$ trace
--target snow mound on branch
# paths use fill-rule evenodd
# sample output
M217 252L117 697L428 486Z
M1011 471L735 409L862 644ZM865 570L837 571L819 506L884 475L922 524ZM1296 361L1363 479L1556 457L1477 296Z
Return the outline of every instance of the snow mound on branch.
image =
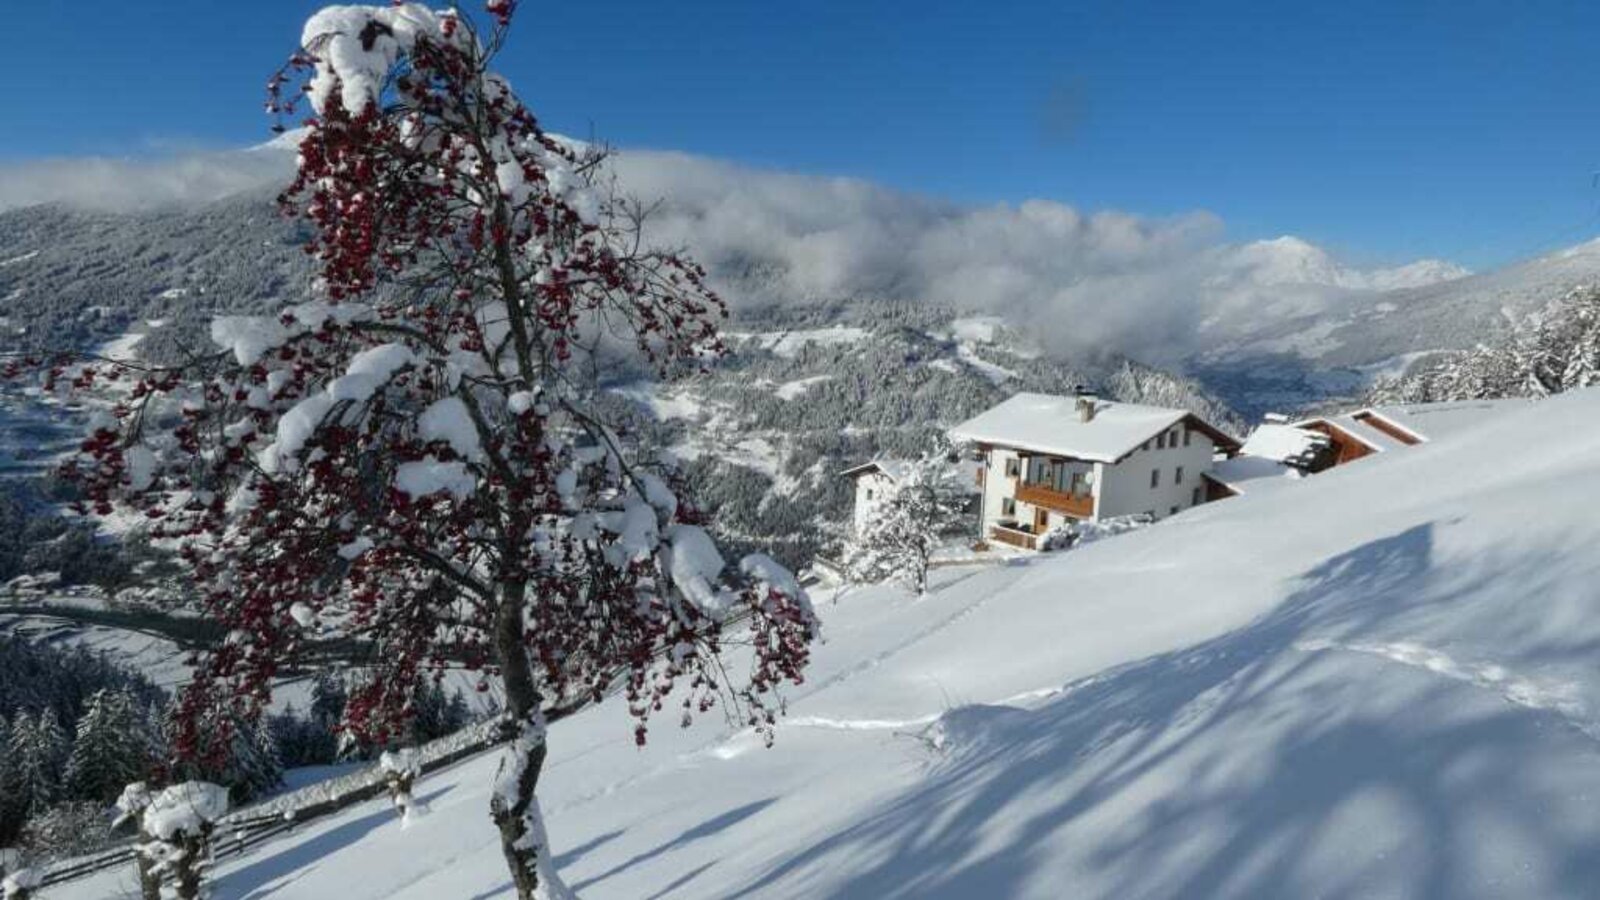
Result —
M670 527L667 532L668 549L666 555L667 570L674 584L685 597L698 608L710 614L721 612L728 604L727 598L719 594L715 585L726 564L709 535L699 526L678 524Z
M282 471L293 472L297 467L297 457L335 405L341 402L365 402L400 369L415 362L415 355L402 344L390 343L366 349L353 356L344 375L330 383L325 390L304 398L279 419L275 441L262 449L257 459L263 470L270 474Z
M319 392L303 399L282 416L278 422L276 440L262 449L257 460L264 472L274 474L283 471L293 472L297 465L296 458L334 405L333 397L324 392Z
M457 454L468 460L479 461L484 457L478 433L465 402L458 397L450 396L435 402L424 411L418 420L419 435L425 441L442 441L450 445Z
M798 601L805 602L807 596L790 570L766 554L754 553L741 558L739 565L740 572L760 587L783 594Z
M283 344L290 336L290 330L275 319L256 316L217 316L210 323L210 337L215 344L233 352L238 363L243 366L254 365L269 351Z
M388 343L363 350L352 357L347 367L346 374L330 384L327 390L332 400L362 402L367 400L400 369L415 362L415 356L404 344Z
M403 53L411 51L420 36L444 43L461 43L467 40L465 29L455 29L455 39L445 39L441 25L450 13L437 13L419 4L407 3L387 8L355 5L325 7L307 20L300 44L317 58L317 67L309 86L310 103L319 114L337 89L344 108L353 115L377 102L385 77Z
M352 303L333 304L322 302L313 302L287 307L280 316L216 316L210 323L210 337L215 344L233 353L240 366L253 366L269 352L281 346L294 336L319 329L330 322L345 325L371 317L372 309L364 304Z
M430 455L418 461L404 463L397 467L394 482L395 488L415 499L443 492L449 494L458 500L464 499L473 494L476 488L476 479L465 463L458 461L441 461Z

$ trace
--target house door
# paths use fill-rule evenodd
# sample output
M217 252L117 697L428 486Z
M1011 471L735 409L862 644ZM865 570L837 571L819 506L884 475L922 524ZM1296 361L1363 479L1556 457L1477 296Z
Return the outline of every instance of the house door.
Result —
M1034 514L1034 529L1035 533L1042 533L1047 530L1048 524L1048 510L1041 508L1036 508Z

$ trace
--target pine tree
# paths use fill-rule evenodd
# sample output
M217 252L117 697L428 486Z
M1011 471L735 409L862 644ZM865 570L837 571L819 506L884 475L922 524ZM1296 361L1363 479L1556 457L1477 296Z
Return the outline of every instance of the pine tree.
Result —
M1435 358L1403 376L1375 384L1366 401L1371 404L1430 402L1517 397L1540 397L1600 383L1600 288L1575 290L1520 323L1511 333L1492 343Z
M234 724L234 739L224 782L230 789L231 798L238 803L262 796L282 784L283 765L271 729L263 722L253 722L247 719L235 719Z
M68 792L75 798L110 802L118 796L125 786L146 777L152 753L152 742L146 730L144 716L132 697L125 692L102 690L91 696L88 708L77 724L76 735L65 769L65 781Z
M43 812L61 796L61 771L67 746L67 738L54 713L47 711L36 717L24 711L13 720L8 748L15 770L15 797L24 818Z
M318 673L313 680L310 696L309 717L311 721L326 725L330 731L342 720L348 696L343 679L333 672L324 671Z
M26 810L20 785L20 774L17 762L18 758L12 747L12 726L4 717L0 717L0 847L6 847L13 843L23 827Z
M926 593L928 572L933 554L958 529L970 493L960 481L948 447L939 447L914 461L892 468L893 483L871 507L859 532L845 550L843 564L852 579L871 582L896 581L907 585L921 595Z

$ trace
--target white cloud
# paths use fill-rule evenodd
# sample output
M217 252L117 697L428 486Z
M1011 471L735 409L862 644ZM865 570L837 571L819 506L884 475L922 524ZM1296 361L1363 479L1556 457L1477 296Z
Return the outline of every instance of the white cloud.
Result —
M926 302L997 315L1039 337L1044 349L1063 352L1110 349L1158 363L1174 363L1203 346L1214 346L1260 320L1326 312L1362 292L1429 283L1463 273L1447 263L1424 261L1394 269L1362 271L1340 265L1322 249L1294 237L1231 245L1217 216L1203 211L1158 219L1113 211L1085 213L1053 200L1031 200L1018 205L967 206L893 190L855 179L808 176L751 168L675 152L626 151L612 161L623 190L644 200L664 200L649 226L656 242L685 247L710 268L729 300L740 306L871 297ZM54 200L114 211L211 200L244 190L287 182L291 159L282 140L250 150L137 161L102 158L49 160L0 166L0 209Z
M145 159L102 157L44 159L0 166L0 210L56 201L94 210L130 211L177 204L207 202L248 190L285 183L292 172L292 159L283 153L244 151L176 155Z
M1340 265L1321 249L1294 237L1239 245L1226 242L1221 220L1206 211L1157 219L1113 211L1085 213L1055 201L1031 200L1018 205L964 206L889 190L862 181L762 171L678 153L634 151L620 153L613 164L625 190L642 198L666 201L651 223L657 240L686 247L713 269L733 303L801 302L867 295L928 302L1001 315L1057 351L1118 350L1155 362L1175 362L1198 348L1237 333L1254 319L1327 311L1361 292L1418 285L1465 274L1448 263L1424 261L1395 269L1362 271Z

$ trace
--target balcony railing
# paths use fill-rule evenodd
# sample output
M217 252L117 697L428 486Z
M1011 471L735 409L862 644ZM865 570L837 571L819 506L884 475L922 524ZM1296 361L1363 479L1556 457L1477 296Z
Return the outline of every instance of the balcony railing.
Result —
M1036 549L1038 535L1000 524L994 524L991 529L991 537L999 542L1023 549L1031 550Z
M1019 482L1016 489L1015 500L1078 518L1092 518L1094 514L1094 499L1092 495L1081 495L1058 491L1043 485Z

